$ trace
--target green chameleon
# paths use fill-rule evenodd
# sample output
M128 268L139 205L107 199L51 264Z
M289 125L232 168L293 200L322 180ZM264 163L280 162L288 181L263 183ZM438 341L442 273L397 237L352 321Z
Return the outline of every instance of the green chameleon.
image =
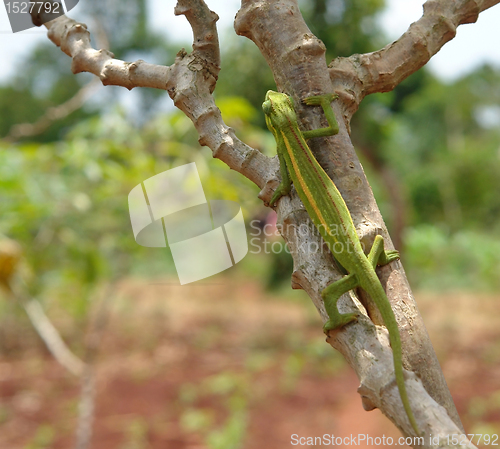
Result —
M398 251L384 251L384 239L377 234L369 255L365 255L348 209L336 186L316 160L306 143L306 139L334 135L339 129L334 113L330 105L337 95L331 94L308 97L303 102L308 105L321 105L330 127L315 130L303 131L299 129L296 115L291 98L285 94L272 91L268 91L262 106L268 127L275 137L282 180L269 203L273 205L283 196L290 193L292 182L309 215L337 261L346 272L344 277L326 287L321 294L330 319L324 326L325 333L331 330L337 329L357 319L357 313L340 313L337 308L337 301L342 295L350 290L360 287L368 293L379 309L388 330L393 354L396 381L407 416L415 432L419 435L419 429L410 406L404 382L400 336L396 320L389 301L375 271L376 265L384 265L399 258Z

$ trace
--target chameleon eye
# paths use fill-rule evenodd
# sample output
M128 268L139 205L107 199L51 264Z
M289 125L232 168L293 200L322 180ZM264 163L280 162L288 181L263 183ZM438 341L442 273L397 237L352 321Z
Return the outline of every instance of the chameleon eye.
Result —
M262 105L263 112L267 115L268 115L271 113L272 107L271 102L270 100L266 100Z

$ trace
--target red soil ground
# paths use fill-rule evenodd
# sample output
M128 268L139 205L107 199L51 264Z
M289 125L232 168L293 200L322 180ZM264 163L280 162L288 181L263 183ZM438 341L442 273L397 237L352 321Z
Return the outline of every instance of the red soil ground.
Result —
M121 283L117 295L109 304L109 319L104 331L95 365L96 395L92 449L279 449L292 447L292 435L304 437L367 435L371 437L392 437L396 443L401 433L378 411L364 412L357 392L358 381L352 371L324 341L320 321L313 307L302 292L294 292L292 300L264 293L256 283L229 281L219 284L208 284L180 287L165 281L128 280ZM444 295L417 294L417 300L464 425L468 432L500 433L500 297L449 293ZM79 381L56 363L30 331L25 329L22 334L11 336L17 349L5 352L0 360L0 449L68 449L74 447L80 389ZM53 316L54 321L72 343L74 351L80 354L78 341L66 320ZM381 447L362 443L357 447Z

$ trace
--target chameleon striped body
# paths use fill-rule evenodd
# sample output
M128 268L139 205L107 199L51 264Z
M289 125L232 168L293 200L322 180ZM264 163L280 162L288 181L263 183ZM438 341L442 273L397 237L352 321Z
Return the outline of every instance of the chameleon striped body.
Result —
M325 333L343 326L357 319L357 314L353 313L340 314L337 308L337 300L345 293L352 289L360 287L367 292L378 307L388 331L393 354L396 381L405 411L413 429L419 435L419 429L410 406L404 381L400 335L396 320L389 301L375 271L376 264L383 265L399 258L398 251L384 251L383 239L380 235L376 237L370 253L366 256L364 252L348 209L338 189L319 164L306 143L308 138L332 135L338 133L338 126L330 104L336 96L326 95L305 98L304 103L311 105L321 105L330 126L319 130L300 131L292 101L286 94L268 91L263 105L267 126L274 136L276 141L282 179L269 204L274 205L280 197L290 192L292 182L310 217L337 261L341 264L348 274L341 279L327 286L322 293L326 310L330 318L324 327Z

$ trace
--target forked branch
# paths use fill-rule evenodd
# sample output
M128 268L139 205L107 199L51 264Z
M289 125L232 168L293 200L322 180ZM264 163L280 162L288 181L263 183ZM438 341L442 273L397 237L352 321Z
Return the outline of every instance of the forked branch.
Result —
M72 59L71 65L73 73L90 72L97 76L104 85L122 86L131 89L135 87L147 87L167 90L177 107L183 111L192 121L198 132L200 144L210 146L215 157L219 158L231 168L239 172L262 188L267 179L274 177L277 165L270 162L266 156L245 144L236 137L233 130L224 123L212 95L220 68L218 37L216 27L217 15L208 9L203 1L180 0L175 9L175 15L185 15L192 27L194 36L193 51L189 54L183 49L179 52L173 65L165 66L150 64L141 60L130 62L115 59L113 53L105 49L96 50L91 46L90 35L86 25L64 16L45 22L44 12L35 15L34 23L43 24L48 30L48 37Z

